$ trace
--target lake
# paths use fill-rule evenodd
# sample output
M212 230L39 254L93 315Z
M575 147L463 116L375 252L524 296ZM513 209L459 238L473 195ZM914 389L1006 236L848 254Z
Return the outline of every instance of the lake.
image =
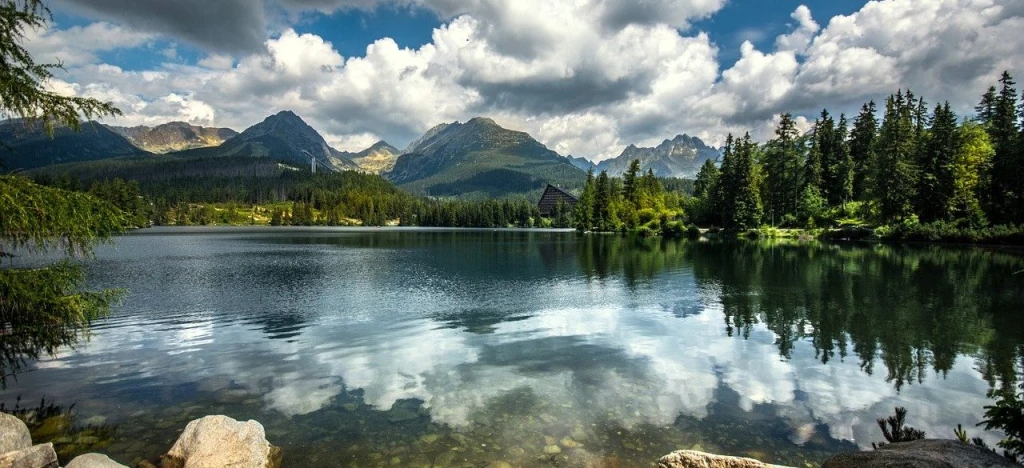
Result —
M526 466L648 466L669 451L692 448L789 464L822 461L833 453L867 447L883 439L875 421L902 405L909 410L908 422L933 437L951 438L958 422L993 444L1001 435L977 429L990 388L1017 384L1024 333L1024 272L1024 256L976 248L780 242L660 240L542 231L284 228L168 228L136 231L100 248L86 266L89 288L125 288L128 293L108 318L95 323L89 341L27 365L0 395L9 407L18 395L74 406L77 419L113 427L116 441L103 451L124 463L165 453L189 420L211 413L262 421L271 442L284 448L285 466L483 466L496 460Z

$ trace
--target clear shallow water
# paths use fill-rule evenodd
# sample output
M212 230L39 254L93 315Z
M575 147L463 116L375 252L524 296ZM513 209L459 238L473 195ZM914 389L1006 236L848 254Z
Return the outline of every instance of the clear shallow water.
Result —
M0 394L0 401L46 398L75 406L80 421L99 415L116 430L116 442L105 451L124 463L166 452L188 420L210 413L262 421L271 442L284 448L286 466L483 466L498 459L519 466L646 466L673 449L695 448L790 464L821 461L831 453L865 447L882 438L874 421L901 405L910 409L909 422L934 437L949 437L958 422L977 434L989 388L1015 382L1024 327L1017 318L1024 300L1021 256L976 249L736 242L640 241L611 236L579 238L573 233L468 231L296 229L180 229L138 231L100 249L87 267L90 288L126 287L126 300L94 328L90 341L31 365ZM982 434L993 443L999 434Z

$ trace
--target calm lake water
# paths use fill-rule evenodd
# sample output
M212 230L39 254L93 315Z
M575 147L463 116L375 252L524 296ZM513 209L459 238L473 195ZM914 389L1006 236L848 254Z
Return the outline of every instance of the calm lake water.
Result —
M165 453L189 419L215 413L262 421L271 442L284 448L285 466L483 466L498 460L521 466L650 466L661 455L682 448L749 456L776 463L820 462L831 453L867 447L882 438L874 420L903 405L909 409L909 423L935 437L951 438L958 422L994 444L1000 436L977 429L991 387L1014 384L1020 372L1019 352L1024 341L1024 277L1022 256L985 249L802 243L662 241L556 232L299 229L177 229L143 229L100 249L86 267L90 288L124 287L129 293L108 319L96 323L89 341L27 366L0 396L10 406L18 395L74 406L79 421L103 421L115 429L115 442L104 451L124 463Z

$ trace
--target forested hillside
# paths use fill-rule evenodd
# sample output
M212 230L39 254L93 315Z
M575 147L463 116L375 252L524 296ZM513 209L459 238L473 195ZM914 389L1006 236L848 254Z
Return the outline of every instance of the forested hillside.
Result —
M791 115L783 115L772 140L760 145L746 135L739 139L729 134L720 167L706 160L694 184L694 196L684 201L685 220L692 225L739 230L762 228L852 228L840 234L911 240L1004 241L1021 238L1018 226L1024 222L1024 144L1018 107L1020 98L1011 75L1004 73L998 85L985 93L971 118L954 114L948 101L932 105L911 91L900 91L888 97L879 117L875 102L866 103L851 124L844 114L837 118L824 109L810 132L801 136ZM579 226L607 230L630 228L627 220L640 205L623 202L629 197L602 173L596 180L597 194L604 194L601 202L577 206L576 217L600 213L600 219ZM604 193L601 184L610 184L611 190Z

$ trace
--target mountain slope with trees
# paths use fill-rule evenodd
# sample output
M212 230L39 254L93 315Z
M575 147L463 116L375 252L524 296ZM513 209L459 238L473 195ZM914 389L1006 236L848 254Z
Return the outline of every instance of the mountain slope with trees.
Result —
M98 160L113 157L136 156L148 155L149 153L136 147L131 141L102 124L90 121L74 126L69 126L59 122L48 128L45 123L23 119L11 119L0 123L0 140L4 145L0 150L0 157L3 165L0 169L4 172L29 169L64 163Z
M394 168L385 175L401 187L414 193L437 197L495 198L541 191L548 183L565 187L580 187L584 179L584 172L571 164L564 158L535 140L526 133L504 129L490 119L477 117L465 123L442 124L432 129L412 144L398 159Z

